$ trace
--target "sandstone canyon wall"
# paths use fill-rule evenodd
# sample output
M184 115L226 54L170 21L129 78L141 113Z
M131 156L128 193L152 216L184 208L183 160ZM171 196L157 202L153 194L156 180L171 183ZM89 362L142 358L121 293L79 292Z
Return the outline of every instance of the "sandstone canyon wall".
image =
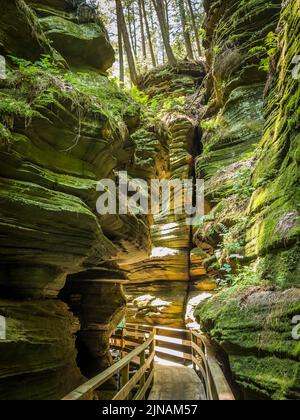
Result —
M291 338L291 319L300 313L299 268L299 79L293 77L293 59L299 53L299 0L245 1L231 0L205 1L206 59L199 62L182 61L174 68L163 66L142 76L138 86L157 108L145 110L130 96L119 89L106 75L114 60L114 52L105 29L97 13L76 0L1 0L0 53L6 58L7 78L0 81L0 313L7 321L7 338L0 341L0 399L58 399L110 364L109 335L123 317L132 322L182 327L193 320L193 308L202 299L210 298L198 306L196 314L201 327L214 341L229 364L241 398L300 399L299 343ZM117 171L127 171L130 177L144 179L205 179L205 214L193 228L187 225L184 217L172 214L157 217L126 215L97 215L97 180L106 178L117 180Z
M127 267L129 281L125 288L128 300L126 319L132 322L181 328L185 327L185 309L190 292L205 273L201 261L191 274L190 268L192 241L192 227L186 223L186 215L175 214L176 206L180 206L180 202L172 194L171 211L155 216L151 228L151 236L152 248L150 258ZM144 76L140 82L140 89L148 95L150 99L157 101L161 110L160 117L168 134L168 150L165 158L167 162L167 170L158 173L158 178L172 181L179 180L194 179L194 160L197 155L200 144L198 133L198 126L197 111L192 104L195 92L204 79L205 73L204 63L198 63L180 62L175 70L167 66L153 70ZM170 110L166 105L166 101L170 102Z
M207 58L210 71L203 100L207 103L207 110L204 115L202 140L204 149L196 164L197 175L206 177L206 196L213 209L204 219L195 237L196 241L208 240L215 250L213 257L205 261L205 266L226 287L212 299L200 305L197 311L201 326L226 352L235 379L241 387L244 398L300 399L300 365L299 342L292 339L292 318L300 313L299 267L299 78L294 77L294 56L299 55L300 5L298 0L268 2L262 1L243 2L242 1L206 1Z
M1 157L0 180L1 222L0 315L5 317L7 326L7 338L0 343L0 399L59 399L84 380L110 364L108 337L124 314L125 298L120 283L127 277L117 263L134 262L147 257L150 247L149 222L146 217L124 216L98 216L96 210L96 182L104 178L115 179L117 170L135 170L138 166L136 155L140 147L137 133L142 132L146 139L151 138L153 149L147 166L140 162L143 169L141 176L147 179L160 163L164 147L163 130L141 120L140 106L130 97L125 95L107 78L106 71L114 62L114 52L108 40L107 33L97 14L90 9L84 12L78 2L64 0L46 1L1 0L0 52L7 60L7 78L0 81L0 151Z

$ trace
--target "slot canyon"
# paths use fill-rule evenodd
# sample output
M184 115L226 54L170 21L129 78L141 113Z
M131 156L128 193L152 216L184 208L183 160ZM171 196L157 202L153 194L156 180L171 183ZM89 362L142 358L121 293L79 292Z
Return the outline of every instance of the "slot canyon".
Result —
M103 16L79 13L83 2L74 0L0 0L0 55L6 59L7 78L0 78L0 313L6 324L6 337L0 340L0 400L59 400L81 384L111 366L110 337L122 320L136 324L201 330L214 344L220 363L238 399L300 400L300 343L292 335L292 319L300 315L300 192L299 188L300 134L299 129L300 77L295 77L295 57L300 57L300 0L203 0L203 57L193 60L182 58L174 65L165 63L139 73L135 95L117 85L111 74L116 56ZM205 179L204 216L192 226L186 223L186 216L175 211L160 215L112 214L99 215L96 209L98 180L109 179L118 182L119 171L126 171L130 179L152 180Z

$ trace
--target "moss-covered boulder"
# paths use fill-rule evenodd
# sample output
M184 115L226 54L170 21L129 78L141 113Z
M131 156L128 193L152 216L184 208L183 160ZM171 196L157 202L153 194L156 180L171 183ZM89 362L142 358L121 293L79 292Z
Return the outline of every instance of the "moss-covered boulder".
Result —
M92 5L87 2L78 0L26 0L30 7L35 11L39 18L39 22L47 37L51 42L56 50L60 52L66 59L70 65L74 65L95 68L103 72L112 66L114 59L114 51L109 40L107 31L101 20L97 9Z
M47 37L52 41L53 45L63 56L67 60L71 66L82 67L89 67L104 71L111 67L114 61L114 50L109 42L107 33L100 21L95 22L78 24L58 16L50 16L39 19L39 21Z
M257 398L262 399L300 399L300 393L300 350L299 343L292 336L292 318L300 313L300 289L292 289L282 292L267 287L243 285L239 284L226 291L220 293L209 301L200 305L196 312L196 316L200 320L203 331L208 332L213 339L220 344L229 356L230 366L235 379L243 390L243 397L247 399Z
M33 11L28 7L25 1L21 0L1 0L1 17L0 40L0 52L2 55L9 54L26 58L33 61L39 58L41 54L51 51L50 44L42 30L37 17Z

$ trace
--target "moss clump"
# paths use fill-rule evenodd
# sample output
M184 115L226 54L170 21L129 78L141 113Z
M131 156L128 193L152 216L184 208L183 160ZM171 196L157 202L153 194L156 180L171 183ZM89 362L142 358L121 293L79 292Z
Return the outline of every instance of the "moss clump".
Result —
M230 356L230 363L233 370L239 372L237 381L245 390L245 397L251 398L255 395L261 398L271 398L275 400L297 399L299 386L299 362L291 360L284 360L274 357L262 357L260 360L253 356L244 357L234 356Z
M114 80L110 80L106 77L90 71L87 73L78 71L80 72L69 72L64 74L65 80L70 83L73 87L77 89L81 96L83 96L89 100L89 106L91 111L102 112L112 121L118 123L132 119L137 119L139 122L140 107L139 103L135 101L128 95L124 92L121 91Z
M0 114L6 123L9 128L13 128L13 118L24 118L26 122L25 125L27 125L33 117L43 117L40 113L32 108L30 104L24 100L17 100L14 96L10 94L0 93Z
M13 128L14 119L23 118L27 127L33 117L47 118L49 114L48 110L55 105L58 109L69 101L73 110L78 116L80 131L80 123L86 118L92 118L102 125L107 134L113 130L117 130L127 120L134 119L139 123L140 106L124 93L120 91L117 85L106 77L93 72L86 73L82 72L74 73L61 70L49 55L33 63L27 60L11 57L13 64L17 69L9 71L9 78L2 83L0 113L2 117L2 122L8 130Z
M209 333L224 349L228 353L232 371L236 380L243 388L246 399L249 391L254 391L260 398L265 397L276 399L296 398L300 392L300 383L298 373L300 357L298 342L292 339L292 328L291 321L295 315L299 314L300 308L300 293L298 289L290 289L284 293L276 291L265 283L265 287L255 270L247 274L245 270L245 277L239 276L233 286L220 292L209 301L199 306L196 313L203 330Z
M260 260L258 267L259 274L261 278L266 279L272 284L279 288L283 289L287 289L291 287L299 287L300 265L300 244L295 245L290 247L290 248L283 251L279 250L268 254Z

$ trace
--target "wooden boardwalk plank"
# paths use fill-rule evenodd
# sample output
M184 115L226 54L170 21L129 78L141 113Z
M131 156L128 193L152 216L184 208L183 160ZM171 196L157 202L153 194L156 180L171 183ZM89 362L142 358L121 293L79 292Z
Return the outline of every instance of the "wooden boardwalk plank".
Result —
M148 399L152 401L159 400L188 400L193 401L206 399L204 387L196 373L193 369L181 365L173 366L156 365L154 375L154 384Z

